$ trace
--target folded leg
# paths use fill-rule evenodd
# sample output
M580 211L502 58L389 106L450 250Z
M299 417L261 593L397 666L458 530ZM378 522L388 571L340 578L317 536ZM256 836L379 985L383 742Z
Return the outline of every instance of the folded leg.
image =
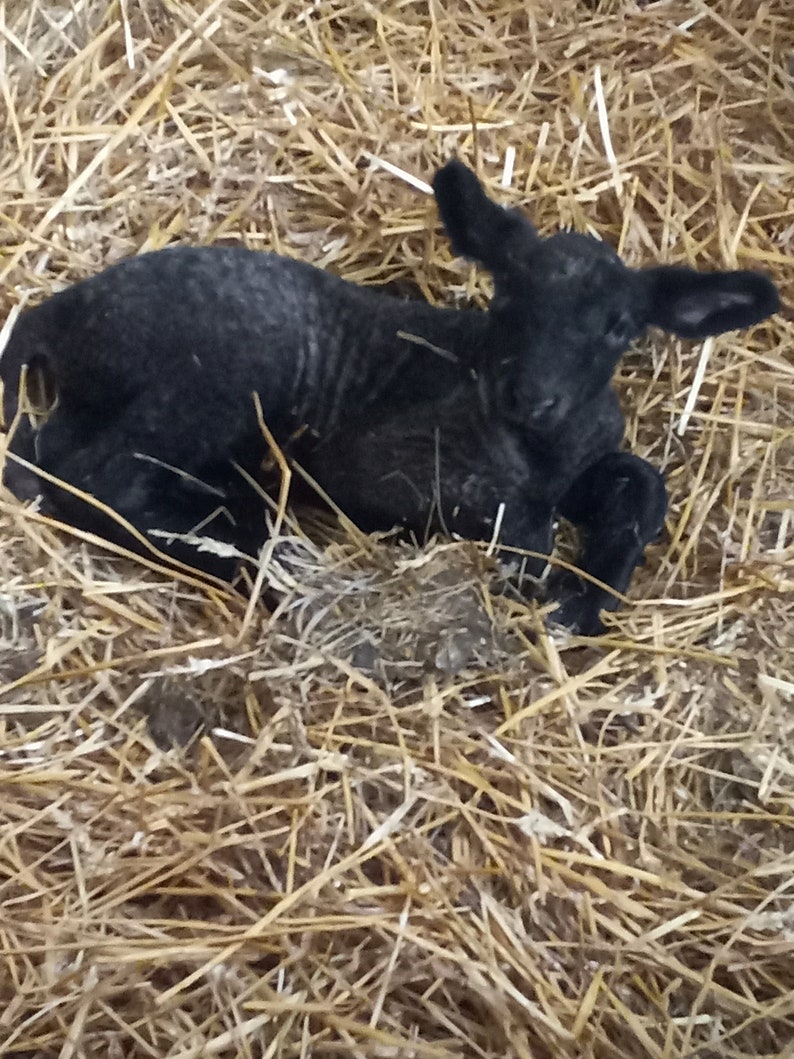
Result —
M7 441L6 455L2 472L2 482L15 496L24 501L34 499L41 491L40 478L17 461L14 457L20 457L29 463L35 464L36 460L35 442L37 433L27 416L22 416L15 425L13 432Z
M240 504L241 487L229 488L236 474L228 461L219 460L200 466L200 445L193 446L191 459L176 446L152 445L151 438L140 437L140 423L124 414L113 422L97 423L94 416L83 416L57 409L34 438L35 466L94 498L130 523L152 546L176 560L225 579L232 578L240 562L232 555L216 555L178 538L191 533L233 545L244 551L261 543L251 529L257 523L264 540L264 513L253 489L248 498L250 512L262 516L257 522L254 514L243 526L230 508L244 509ZM45 510L64 521L146 555L146 545L109 514L57 484L40 477L39 491L44 495ZM30 458L30 444L26 441L20 454ZM157 452L156 460L147 454L147 448ZM8 484L16 492L13 479Z
M579 527L582 534L582 549L579 565L582 570L622 594L626 592L635 568L642 563L645 546L658 537L662 529L667 507L667 498L662 475L648 463L630 453L615 452L603 457L579 476L560 503L560 513ZM597 634L603 627L599 613L604 609L616 609L620 602L612 593L568 571L560 571L550 581L550 595L561 602L551 620L581 634Z
M467 539L488 541L496 535L501 545L548 555L551 546L553 505L543 499L527 500L539 493L536 474L516 433L500 422L492 422L479 411L475 398L464 393L380 420L372 417L326 438L309 456L307 469L337 505L365 531L403 527L421 539L430 532L441 531ZM539 575L546 560L527 558L524 570Z

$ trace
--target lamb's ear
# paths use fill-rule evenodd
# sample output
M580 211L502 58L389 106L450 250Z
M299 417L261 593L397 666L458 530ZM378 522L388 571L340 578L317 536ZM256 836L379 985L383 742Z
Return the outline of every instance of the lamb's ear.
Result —
M474 172L455 158L435 173L433 188L443 223L455 254L474 260L493 272L506 272L538 238L535 229L519 210L506 209L489 199Z
M750 326L775 313L780 307L779 295L773 283L762 274L748 271L701 273L689 268L670 266L644 270L642 274L648 284L649 293L647 322L685 338L700 338Z

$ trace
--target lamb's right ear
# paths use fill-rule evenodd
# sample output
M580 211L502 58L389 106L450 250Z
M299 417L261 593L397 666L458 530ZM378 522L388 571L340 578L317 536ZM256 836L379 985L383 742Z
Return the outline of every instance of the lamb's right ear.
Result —
M538 239L534 227L519 210L503 208L488 197L474 172L455 158L437 171L433 181L433 189L445 229L450 239L454 253L474 260L493 272L504 272L517 262L530 245Z

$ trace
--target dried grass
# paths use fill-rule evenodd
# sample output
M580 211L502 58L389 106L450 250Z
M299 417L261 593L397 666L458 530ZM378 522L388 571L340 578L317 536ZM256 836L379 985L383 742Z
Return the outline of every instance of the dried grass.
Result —
M596 644L548 638L536 614L493 593L493 565L476 546L436 543L423 550L331 532L325 549L285 525L262 582L285 590L278 614L108 552L2 497L0 764L0 1054L18 1057L400 1056L647 1057L794 1056L794 714L794 493L792 324L785 317L701 347L654 340L627 358L620 380L632 446L666 470L672 501L667 534L632 589L632 602ZM177 240L270 246L365 282L411 279L431 298L479 296L481 278L451 260L430 200L376 159L423 181L454 148L547 230L569 222L616 241L628 259L769 268L790 304L794 293L794 26L789 1L466 0L137 2L8 2L0 6L0 62L5 124L0 164L3 300L10 312L124 255Z

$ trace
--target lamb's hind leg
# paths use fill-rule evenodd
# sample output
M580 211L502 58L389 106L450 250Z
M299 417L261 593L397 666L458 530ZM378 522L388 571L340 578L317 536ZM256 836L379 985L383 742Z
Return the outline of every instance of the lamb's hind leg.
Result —
M2 471L2 483L20 500L31 500L41 492L40 478L18 461L18 457L32 464L36 462L35 442L36 430L25 415L14 426L13 432L6 440L5 458Z
M145 456L152 443L135 436L132 417L124 415L112 423L97 424L93 417L83 421L77 413L57 410L40 430L36 444L36 465L49 474L91 496L129 522L150 545L174 559L228 580L239 566L236 558L203 551L178 538L191 532L245 548L251 543L227 511L223 474L228 478L235 472L227 465L221 473L221 460L201 468L178 461L180 454L155 445L157 460ZM146 555L146 545L111 516L61 486L42 478L41 487L47 511L64 521Z
M641 562L646 545L658 537L662 529L667 507L667 498L662 475L648 463L632 454L615 452L604 457L588 468L574 483L559 506L561 514L581 528L583 541L579 565L582 570L623 595L628 587L634 570ZM550 595L561 603L550 619L580 634L593 635L604 629L599 613L605 609L616 609L620 602L614 594L567 571L562 571L551 578Z

